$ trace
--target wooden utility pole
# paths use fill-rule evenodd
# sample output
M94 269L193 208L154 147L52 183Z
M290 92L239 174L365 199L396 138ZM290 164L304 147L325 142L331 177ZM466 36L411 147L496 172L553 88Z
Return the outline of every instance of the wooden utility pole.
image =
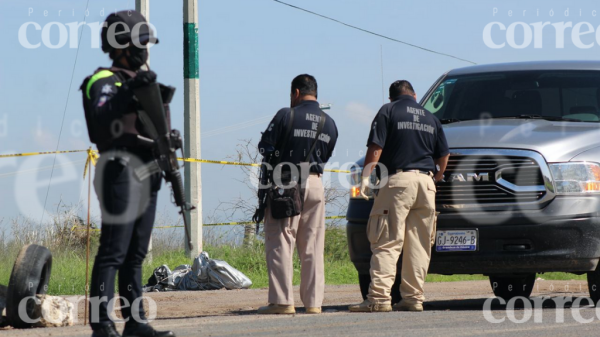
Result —
M201 158L200 117L199 74L198 43L198 0L184 0L183 14L184 54L184 153L186 158ZM190 237L194 249L190 252L186 243L186 250L190 258L196 258L202 251L202 199L201 176L201 167L200 163L185 162L185 183L186 199L194 205L196 209L185 214L190 225Z

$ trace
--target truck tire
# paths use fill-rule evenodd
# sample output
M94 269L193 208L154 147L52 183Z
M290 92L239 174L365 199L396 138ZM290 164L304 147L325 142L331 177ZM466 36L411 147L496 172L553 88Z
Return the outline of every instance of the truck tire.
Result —
M367 299L371 279L369 274L358 274L360 290L363 300ZM398 275L394 284L391 289L392 305L398 303L402 299L400 293L399 287L400 287L401 280Z
M587 278L588 286L590 297L593 301L595 305L600 301L600 264L595 271L589 272L587 274Z
M492 289L496 297L502 298L506 301L519 296L527 298L531 295L537 274L526 274L528 275L516 276L498 276L490 275L489 278Z
M38 294L44 294L46 293L51 273L52 261L52 256L49 250L42 246L31 244L22 248L13 267L8 287L7 302L7 306L6 311L9 324L15 328L21 329L31 327L33 323L28 323L22 319L26 317L20 317L19 312L19 306L22 300L30 297L34 297ZM33 317L35 302L32 298L27 300L26 308L26 312L30 320L36 320L40 317Z

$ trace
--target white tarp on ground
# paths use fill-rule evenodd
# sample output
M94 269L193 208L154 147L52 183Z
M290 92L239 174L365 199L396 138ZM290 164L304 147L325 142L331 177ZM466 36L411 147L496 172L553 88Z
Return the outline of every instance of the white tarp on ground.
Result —
M188 290L216 290L225 288L229 290L236 289L247 289L252 285L252 281L245 275L224 261L210 259L208 252L202 252L199 256L195 258L192 266L186 265L181 265L171 271L167 265L163 265L155 269L147 284L144 288L144 292L159 291Z

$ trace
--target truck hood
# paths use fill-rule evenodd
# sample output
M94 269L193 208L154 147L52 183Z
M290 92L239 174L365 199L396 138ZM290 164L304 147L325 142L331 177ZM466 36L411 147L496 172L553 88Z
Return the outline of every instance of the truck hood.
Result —
M488 119L457 122L444 125L444 129L450 148L499 148L532 150L538 152L544 156L547 162L557 162L568 161L580 153L600 146L600 123L580 122L570 122L524 119Z

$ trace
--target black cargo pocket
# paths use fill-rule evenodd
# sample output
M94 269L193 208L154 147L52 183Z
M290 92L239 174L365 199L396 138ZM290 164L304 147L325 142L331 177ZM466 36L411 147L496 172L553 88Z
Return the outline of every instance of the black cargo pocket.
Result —
M367 235L368 239L371 244L375 244L379 242L382 237L387 237L389 232L388 217L389 210L383 210L380 212L370 214L369 221L367 227Z

